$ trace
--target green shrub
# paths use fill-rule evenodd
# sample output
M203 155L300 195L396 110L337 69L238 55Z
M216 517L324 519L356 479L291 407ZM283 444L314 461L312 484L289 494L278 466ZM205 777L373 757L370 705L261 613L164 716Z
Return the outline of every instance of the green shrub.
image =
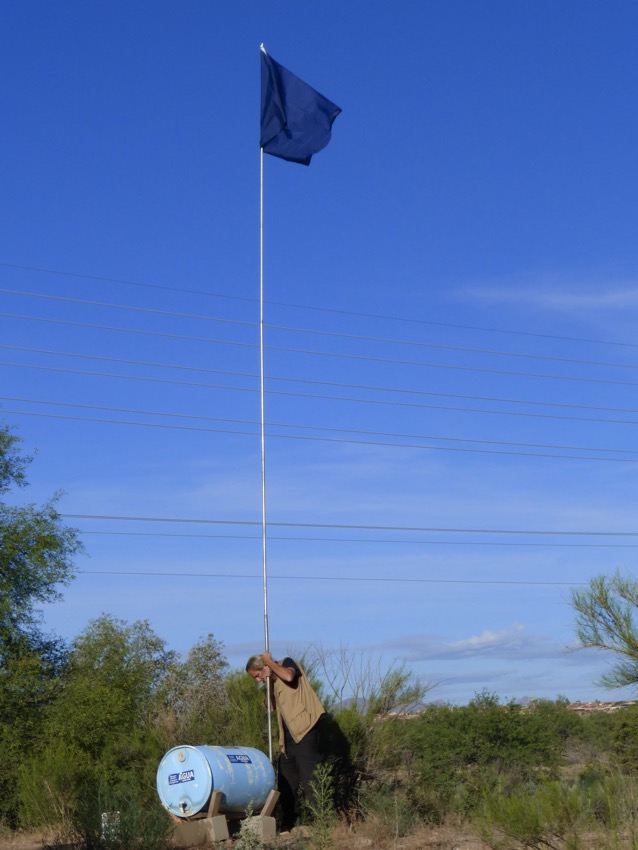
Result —
M313 798L305 801L306 813L310 820L311 846L314 850L330 850L334 847L333 835L337 822L337 817L334 798L335 792L333 766L328 762L317 764L310 784L313 794Z
M411 801L406 794L403 788L396 786L380 786L362 789L358 799L359 809L365 820L375 821L381 825L386 835L393 835L397 838L408 835L417 825L419 818Z
M590 795L580 786L569 787L565 782L548 781L542 784L526 789L522 788L508 796L497 789L485 795L482 811L476 817L482 839L494 850L511 847L511 840L518 842L522 847L537 850L564 848L574 850L582 847L582 835L595 825Z
M105 789L97 789L97 793L89 794L78 800L72 814L70 840L84 850L163 850L167 847L171 823L158 801L147 800L133 788L123 788L116 791Z

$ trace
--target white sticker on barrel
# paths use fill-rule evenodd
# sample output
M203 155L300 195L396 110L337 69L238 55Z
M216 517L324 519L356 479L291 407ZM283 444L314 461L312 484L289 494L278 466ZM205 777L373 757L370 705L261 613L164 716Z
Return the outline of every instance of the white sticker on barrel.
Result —
M168 781L169 785L173 785L194 780L195 776L193 769L179 773L169 774Z
M246 754L227 754L227 757L231 763L237 763L248 764L252 763L250 757Z

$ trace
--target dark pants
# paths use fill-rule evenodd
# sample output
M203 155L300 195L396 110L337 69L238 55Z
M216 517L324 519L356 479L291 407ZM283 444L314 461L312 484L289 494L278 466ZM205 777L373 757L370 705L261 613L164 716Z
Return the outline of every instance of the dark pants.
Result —
M314 800L313 790L310 784L315 768L322 761L319 722L303 738L299 743L289 740L286 744L286 754L280 754L278 765L278 789L280 793L280 802L282 810L281 830L290 830L300 816L300 801L297 789L301 789L306 800L312 804Z

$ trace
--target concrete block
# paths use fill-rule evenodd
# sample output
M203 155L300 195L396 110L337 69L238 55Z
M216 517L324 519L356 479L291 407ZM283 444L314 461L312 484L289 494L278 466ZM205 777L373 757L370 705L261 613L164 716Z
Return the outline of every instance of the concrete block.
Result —
M175 825L173 834L172 845L177 848L185 848L209 845L229 838L228 825L225 816L220 815L209 818L205 818L182 822Z
M274 817L264 816L259 815L246 818L242 823L241 830L251 830L261 841L268 842L274 841L276 837L276 821Z

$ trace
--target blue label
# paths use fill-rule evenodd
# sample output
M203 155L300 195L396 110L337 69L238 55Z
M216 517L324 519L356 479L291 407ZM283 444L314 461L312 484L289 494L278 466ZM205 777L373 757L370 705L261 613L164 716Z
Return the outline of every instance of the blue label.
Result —
M235 763L248 764L252 763L250 757L246 754L227 754L227 757L231 763Z
M169 774L168 781L169 785L173 785L194 780L195 777L193 769L179 773Z

